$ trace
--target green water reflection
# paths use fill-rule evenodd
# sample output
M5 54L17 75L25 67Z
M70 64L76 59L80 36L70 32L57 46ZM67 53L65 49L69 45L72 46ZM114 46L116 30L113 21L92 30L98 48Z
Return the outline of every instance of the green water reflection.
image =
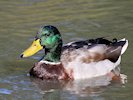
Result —
M131 0L71 0L13 0L1 0L0 3L0 77L0 99L3 100L63 100L126 100L132 100L133 90L133 84L132 86L133 81L132 76L133 64L132 60L133 40L133 1ZM122 63L121 62L122 72L128 76L128 83L123 87L119 84L111 86L105 87L95 88L101 92L95 93L91 92L87 92L88 95L83 96L72 93L69 91L64 91L64 87L60 86L52 92L40 93L42 87L36 86L30 79L27 75L28 71L36 60L32 58L24 59L20 59L19 56L22 51L30 45L33 38L39 27L43 25L51 24L57 26L62 34L63 39L65 43L75 40L79 40L83 39L99 37L115 38L121 38L126 37L129 41L129 47L127 51L123 56ZM52 85L56 86L57 84Z

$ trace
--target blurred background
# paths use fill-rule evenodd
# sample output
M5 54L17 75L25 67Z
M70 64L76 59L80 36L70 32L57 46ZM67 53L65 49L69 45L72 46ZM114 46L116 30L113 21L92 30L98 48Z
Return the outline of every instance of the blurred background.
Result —
M133 74L133 63L132 59L133 43L133 0L0 0L0 100L133 100L133 84L132 86L133 80L132 76ZM37 55L33 56L32 58L20 59L19 56L31 43L35 35L38 30L42 25L55 25L61 32L64 43L70 42L76 40L80 40L101 37L105 37L109 39L118 38L125 38L129 40L129 46L126 52L123 56L121 64L121 72L128 76L128 81L125 85L117 84L112 84L108 83L103 86L93 86L93 81L91 84L85 86L82 84L87 84L86 81L82 83L78 82L74 83L54 82L39 83L35 80L31 80L29 76L28 77L28 72L34 63L37 62ZM86 89L86 91L78 91L85 87L91 87ZM105 85L110 84L109 87Z

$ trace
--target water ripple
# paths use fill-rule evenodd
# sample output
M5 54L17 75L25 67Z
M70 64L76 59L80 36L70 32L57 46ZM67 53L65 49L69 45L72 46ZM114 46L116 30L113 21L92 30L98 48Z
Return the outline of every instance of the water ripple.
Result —
M0 88L0 94L10 94L14 91L10 90L4 88Z

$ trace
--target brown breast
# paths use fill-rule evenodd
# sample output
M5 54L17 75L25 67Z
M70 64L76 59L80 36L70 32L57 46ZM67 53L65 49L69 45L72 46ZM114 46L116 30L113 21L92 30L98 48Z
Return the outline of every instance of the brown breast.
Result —
M42 79L69 79L68 75L65 70L61 63L59 64L48 64L40 62L36 63L35 63L33 67L30 71L30 75L34 77L36 77Z

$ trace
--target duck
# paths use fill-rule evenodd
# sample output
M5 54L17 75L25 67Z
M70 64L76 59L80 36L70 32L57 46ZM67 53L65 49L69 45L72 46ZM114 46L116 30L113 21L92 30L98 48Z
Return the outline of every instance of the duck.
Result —
M57 28L55 26L51 25L45 25L47 26L42 26L37 33L31 46L22 53L21 53L20 57L23 58L31 56L35 54L41 50L43 50L42 56L40 58L38 62L34 63L32 68L31 68L29 72L30 76L44 80L47 79L67 80L71 80L86 79L97 77L104 75L115 75L119 76L120 74L117 75L115 72L118 71L120 71L118 67L121 61L121 57L126 50L128 46L128 40L124 38L119 40L115 38L111 40L106 39L103 37L92 39L83 40L71 42L66 44L63 44L61 34Z

